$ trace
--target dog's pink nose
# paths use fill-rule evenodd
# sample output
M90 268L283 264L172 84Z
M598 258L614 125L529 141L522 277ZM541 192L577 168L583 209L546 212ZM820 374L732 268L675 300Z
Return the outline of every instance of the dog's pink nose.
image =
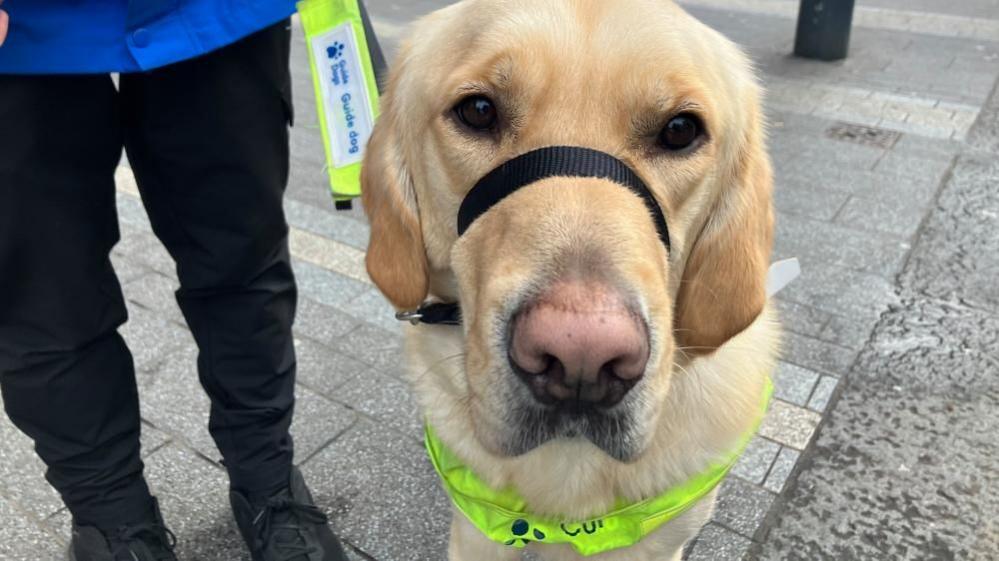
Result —
M550 405L558 403L577 407L596 406L609 407L617 404L644 374L650 351L648 335L644 322L628 307L618 292L601 283L574 281L559 283L541 297L530 303L515 317L510 344L510 357L513 368L530 388L538 401Z

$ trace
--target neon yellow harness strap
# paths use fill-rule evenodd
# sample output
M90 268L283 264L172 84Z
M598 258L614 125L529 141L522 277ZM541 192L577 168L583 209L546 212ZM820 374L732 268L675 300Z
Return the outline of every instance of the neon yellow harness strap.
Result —
M735 463L756 431L769 403L774 388L768 377L760 416L752 431L744 436L739 445L730 455L701 473L655 497L634 504L619 504L615 510L601 517L584 521L562 521L537 517L527 512L525 502L513 489L493 490L456 457L438 438L431 427L427 424L425 442L428 454L453 504L490 540L520 549L533 542L570 544L580 555L589 556L633 545L695 504L719 484Z

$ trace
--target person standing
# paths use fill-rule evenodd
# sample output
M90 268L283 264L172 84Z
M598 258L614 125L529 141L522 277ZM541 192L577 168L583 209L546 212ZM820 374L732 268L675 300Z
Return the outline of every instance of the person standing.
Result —
M233 514L255 561L341 561L347 558L293 463L292 421L296 362L292 333L297 297L282 201L289 174L289 127L293 120L289 64L291 0L103 0L99 2L7 0L0 9L0 258L0 384L6 412L16 426L33 439L51 482L74 516L69 558L75 561L173 561L175 542L143 477L138 396L132 358L118 330L128 317L109 253L119 238L113 177L124 147L154 231L176 262L180 285L176 298L199 347L199 380L211 399L210 430L228 469Z

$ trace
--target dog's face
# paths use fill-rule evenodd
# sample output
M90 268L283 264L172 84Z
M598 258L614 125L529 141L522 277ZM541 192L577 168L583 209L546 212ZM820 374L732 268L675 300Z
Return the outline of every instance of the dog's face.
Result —
M467 0L437 13L415 25L416 35L398 56L364 165L362 193L373 231L366 264L373 280L398 309L414 309L429 295L461 301L465 322L464 368L427 374L453 377L480 442L495 455L519 455L556 438L585 438L619 461L633 461L647 448L673 377L683 375L682 363L718 347L753 321L763 308L765 276L772 239L771 176L764 145L757 86L746 61L737 48L666 0ZM580 146L607 152L627 163L647 184L667 217L673 249L668 253L642 200L626 188L605 179L549 178L518 190L480 217L462 237L456 234L459 204L476 183L498 165L534 149L557 145Z

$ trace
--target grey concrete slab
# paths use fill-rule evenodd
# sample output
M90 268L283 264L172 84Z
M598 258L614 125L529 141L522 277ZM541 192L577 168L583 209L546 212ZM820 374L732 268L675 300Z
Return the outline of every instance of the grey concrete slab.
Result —
M18 509L31 515L34 520L42 520L63 508L63 504L59 495L44 478L45 466L35 453L32 441L12 424L3 412L2 405L0 405L0 468L0 500L4 497L13 502L10 507L17 503ZM10 520L0 517L0 521ZM0 552L4 547L0 545Z
M689 554L684 558L688 561L700 561L735 560L742 559L751 544L750 540L734 532L716 524L707 524L698 535L697 540Z
M802 406L806 404L819 378L819 374L811 370L786 362L780 361L776 370L772 377L775 389L774 396L780 399L796 405Z
M218 461L221 457L208 431L210 401L199 383L196 364L197 350L192 345L172 353L162 361L156 369L143 373L139 386L141 416L149 425L196 450L207 458Z
M249 555L235 527L228 501L228 481L222 469L213 465L184 447L171 445L153 455L146 463L147 474L152 492L158 497L165 521L178 538L177 554L179 558L201 561L249 561Z
M423 434L422 416L410 391L408 384L396 378L373 369L358 374L344 385L337 394L338 401L373 419L378 423L396 430L418 442L422 442Z
M208 430L210 403L209 399L199 383L195 361L197 352L192 348L187 348L170 356L160 369L144 377L140 389L140 399L143 418L155 428L186 444L207 458L217 461L222 458ZM296 391L296 410L291 432L295 442L296 457L304 459L314 454L355 422L355 414L341 405L332 402L307 388L299 387Z
M996 89L990 97L979 116L978 124L969 134L969 144L973 150L988 154L999 154L999 84L997 84Z
M890 177L905 178L942 178L950 168L952 160L948 158L939 159L928 158L924 155L910 155L899 152L891 152L878 162L874 171Z
M781 448L779 444L761 437L753 437L743 454L732 468L731 474L758 485L763 483L769 471Z
M307 296L299 296L295 325L296 335L308 338L327 346L333 346L345 335L357 327L358 320L337 309L317 303Z
M334 525L342 536L378 560L405 561L423 561L443 558L450 520L450 506L421 445L388 428L362 421L305 465L304 470L319 504L332 514Z
M111 257L112 262L116 275L119 280L119 283L123 285L139 277L151 273L150 269L130 258L126 257L120 253L114 253Z
M804 179L800 176L792 176L782 177L778 175L774 191L774 202L776 209L782 213L788 213L825 221L832 221L849 201L851 195L846 191L823 189L813 181Z
M785 299L782 294L773 301L778 312L781 325L785 329L803 335L816 337L821 333L823 328L833 315L826 312Z
M878 275L888 278L898 273L911 246L908 242L900 239L863 232L837 225L786 214L778 218L776 228L775 253L779 256L796 256L800 259Z
M788 403L778 399L773 399L770 404L769 410L759 429L759 435L798 450L805 450L821 418L818 413Z
M296 407L291 432L295 445L296 462L303 462L327 446L357 422L357 415L347 408L303 387L298 387L296 391Z
M781 294L782 298L812 307L823 311L848 317L861 317L866 318L899 301L892 281L876 275L835 267L819 261L806 258L801 260L802 270L800 278L786 288Z
M769 510L775 498L773 494L762 488L735 477L730 476L723 483L718 494L717 507L713 517L713 521L747 538L752 538Z
M912 265L902 277L903 285L928 296L961 302L993 310L999 309L999 239L996 233L999 223L999 161L987 156L965 156L955 167L951 184L940 196L939 209L927 223L924 240L912 254Z
M37 561L43 559L59 559L65 556L65 546L54 538L54 536L30 520L24 511L20 510L16 504L0 494L0 520L5 521L0 526L0 557L6 561Z
M784 342L782 348L782 360L797 365L806 365L809 369L819 372L838 376L848 371L857 355L857 351L838 346L821 340L798 335L788 331L784 336Z
M929 205L937 193L942 182L942 177L926 176L897 177L860 168L831 164L821 159L812 160L794 159L786 165L787 169L777 176L788 182L802 182L827 189L843 191L868 200L890 203L903 199L913 204Z
M42 526L55 536L55 539L68 547L72 531L72 517L67 508L63 508L50 516L42 522Z
M816 338L829 342L842 347L859 350L869 340L872 329L877 319L877 313L873 313L866 316L849 316L831 315L829 320L822 329ZM879 309L873 312L880 312Z
M345 244L360 250L366 250L371 229L366 225L343 214L332 214L336 212L296 201L288 198L285 203L286 216L289 223L294 226Z
M790 475L800 456L800 452L791 448L783 447L774 462L764 484L764 488L774 493L780 493L783 489L787 480Z
M399 335L371 325L361 325L336 341L335 348L342 353L352 357L389 374L397 375L402 372L403 364L402 342Z
M147 232L151 232L151 225L145 210L140 199L131 194L127 193L117 192L116 199L118 214L118 218L122 231L122 238L125 239L126 229L135 229ZM123 160L126 166L128 160Z
M298 285L301 291L317 302L351 313L345 306L354 299L369 289L368 285L314 265L296 259L293 265Z
M891 202L885 200L869 199L855 196L850 199L840 210L835 219L836 223L872 233L908 239L914 235L919 227L923 218L927 213L926 205L918 202L901 199Z
M818 383L807 405L809 409L819 412L824 412L835 390L839 383L839 378L831 376L823 376Z
M377 289L371 288L342 306L343 310L355 317L359 318L388 332L401 333L401 323L395 319L395 310Z
M331 399L338 399L341 387L360 373L367 371L371 367L365 364L317 343L304 339L298 339L296 342L298 382Z
M129 310L129 320L119 330L126 342L133 356L135 367L138 373L156 369L165 357L176 350L193 345L193 337L187 329L171 321L165 320L160 313L144 309L133 305Z
M123 286L123 292L127 301L137 304L148 310L159 312L160 317L183 324L185 321L174 294L179 287L179 282L173 277L169 277L155 271L132 280Z

